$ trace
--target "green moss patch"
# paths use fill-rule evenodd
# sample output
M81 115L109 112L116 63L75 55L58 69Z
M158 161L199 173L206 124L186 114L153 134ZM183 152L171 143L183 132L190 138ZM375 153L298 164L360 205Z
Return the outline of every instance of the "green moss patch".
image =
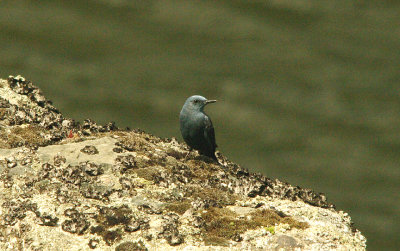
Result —
M180 202L170 203L165 206L165 210L166 208L169 212L170 211L174 212L180 215L184 214L191 206L190 202L186 201L184 202Z
M205 188L198 187L194 188L190 191L186 193L185 197L187 196L192 198L194 200L198 198L208 201L213 202L217 205L216 206L220 207L228 205L233 205L238 198L238 196L234 194L220 190L219 188L214 189L212 188Z
M156 143L160 141L158 138L148 134L144 133L128 132L130 133L125 133L118 141L117 145L128 151L142 152L146 152L150 151L154 148L151 144L151 141L152 142Z
M43 135L46 133L45 129L37 126L30 125L26 126L18 126L11 128L10 132L3 130L0 131L0 147L5 148L12 148L21 146L25 145L26 146L43 146L49 144L50 140L46 139Z
M279 224L286 223L292 228L304 229L308 227L308 223L300 222L288 216L281 216L275 211L266 209L258 210L245 217L239 218L236 213L226 208L216 208L214 207L201 214L205 224L203 233L203 237L206 244L219 242L220 244L232 239L248 230L260 227L267 227L269 228ZM276 231L273 229L268 229L268 231Z
M124 205L120 207L102 207L99 212L94 218L98 224L97 226L92 226L90 230L92 234L95 234L101 236L107 245L112 245L117 241L121 240L124 232L122 227L115 228L115 226L125 226L131 223L132 215L132 210L128 206Z
M206 246L229 246L229 241L225 238L216 236L206 235L208 236L204 236L204 242Z
M132 172L136 173L138 176L139 177L150 181L154 181L154 177L158 175L159 175L159 169L162 167L149 167L145 168L141 168L132 170Z
M275 234L275 227L271 226L267 227L264 227L264 229L272 234Z
M187 162L188 165L193 174L193 178L201 180L207 180L211 178L211 177L215 175L215 171L218 171L219 169L218 167L213 165L214 164L208 164L203 161L199 160L191 160Z

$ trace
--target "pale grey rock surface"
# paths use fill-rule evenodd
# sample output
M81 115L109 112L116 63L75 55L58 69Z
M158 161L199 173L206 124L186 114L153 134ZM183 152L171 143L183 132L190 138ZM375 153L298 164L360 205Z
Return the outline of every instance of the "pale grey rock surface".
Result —
M335 210L326 200L325 196L256 174L252 174L218 154L220 165L194 153L188 155L185 146L174 139L163 139L138 131L121 131L112 123L102 127L87 119L82 125L64 117L41 95L39 90L29 82L19 77L11 77L0 82L0 250L241 250L366 250L366 239L352 224L350 217L347 213Z

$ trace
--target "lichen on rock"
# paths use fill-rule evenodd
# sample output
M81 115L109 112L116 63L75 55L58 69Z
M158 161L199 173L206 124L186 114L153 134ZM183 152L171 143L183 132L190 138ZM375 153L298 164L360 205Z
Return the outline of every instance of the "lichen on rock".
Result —
M24 249L31 250L49 250L53 249L78 250L96 249L101 250L172 250L188 248L202 250L216 249L220 250L285 249L326 250L330 249L353 250L365 250L366 240L353 225L349 216L341 211L336 211L323 194L318 193L250 172L218 153L219 164L194 152L189 153L187 148L175 139L163 139L139 130L120 130L112 121L103 127L88 119L81 124L65 117L46 99L38 88L20 76L0 81L0 250Z

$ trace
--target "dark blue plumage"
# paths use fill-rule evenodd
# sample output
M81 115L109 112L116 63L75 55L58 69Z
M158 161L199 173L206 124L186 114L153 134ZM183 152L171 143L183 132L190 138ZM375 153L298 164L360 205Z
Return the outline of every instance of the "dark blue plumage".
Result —
M207 104L216 102L216 100L208 100L200 95L195 95L188 98L184 104L180 113L180 128L182 136L184 140L189 146L191 148L198 150L200 154L207 156L216 160L215 151L216 147L215 134L212 122L210 118L204 113L204 108Z

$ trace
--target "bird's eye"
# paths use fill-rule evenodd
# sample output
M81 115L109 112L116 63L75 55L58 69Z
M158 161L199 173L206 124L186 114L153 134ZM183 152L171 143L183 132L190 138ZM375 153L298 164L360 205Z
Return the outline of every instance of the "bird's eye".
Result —
M199 102L199 100L195 100L192 102L197 103Z

